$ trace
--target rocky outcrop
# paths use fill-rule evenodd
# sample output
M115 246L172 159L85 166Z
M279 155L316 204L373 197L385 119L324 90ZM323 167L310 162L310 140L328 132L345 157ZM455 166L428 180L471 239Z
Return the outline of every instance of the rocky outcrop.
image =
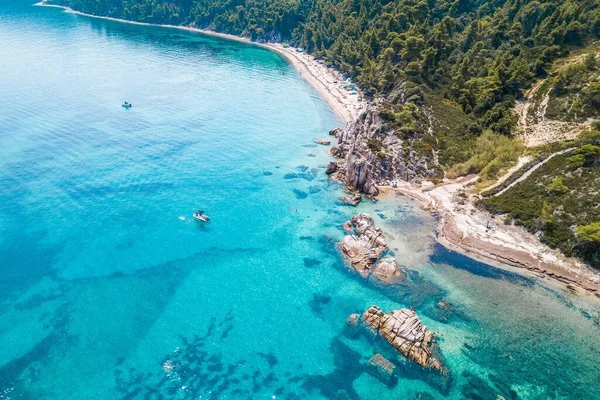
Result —
M366 278L371 274L372 267L375 263L387 249L387 245L385 241L384 235L380 228L375 228L372 218L367 214L361 213L354 216L350 221L350 225L355 234L345 236L340 243L340 247L343 255L349 262L352 268L356 270L362 276Z
M367 214L361 213L355 215L352 219L344 224L344 228L349 234L341 240L340 247L343 257L349 262L350 266L364 278L368 278L386 284L402 281L406 276L406 272L404 268L401 269L395 259L390 257L381 258L388 248L384 235L381 229L374 226L374 220Z
M431 345L434 339L434 334L421 324L420 320L414 311L406 309L394 310L388 313L384 313L378 306L371 306L362 316L364 324L378 334L394 347L399 352L406 357L425 368L429 368L437 370L441 370L441 363L437 358L432 355Z
M334 157L344 159L335 177L350 188L372 196L377 196L379 192L378 186L389 185L390 181L397 180L413 181L434 174L432 167L428 166L426 158L420 156L412 149L412 145L399 137L396 132L383 122L375 105L370 107L355 121L346 125L344 129L329 133L336 136L338 140L337 144L331 148L330 152Z
M338 165L335 161L331 161L327 166L325 173L329 175L333 174L334 173L338 170Z
M329 146L331 143L331 141L326 139L320 138L316 138L315 141L317 144L326 145L324 146Z
M379 190L377 186L377 181L373 175L374 169L374 163L367 158L348 158L344 164L345 170L340 171L345 172L344 183L349 187L364 193L370 196L376 196L379 194Z
M397 262L394 258L390 257L386 257L381 259L374 265L373 270L369 278L378 280L382 282L391 283L395 281L404 281L406 277L406 272L404 269L400 269Z

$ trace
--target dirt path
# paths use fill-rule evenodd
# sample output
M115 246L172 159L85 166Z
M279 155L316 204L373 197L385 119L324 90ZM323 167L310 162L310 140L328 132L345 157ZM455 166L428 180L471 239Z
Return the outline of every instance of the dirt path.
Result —
M526 164L531 161L531 156L523 156L518 159L517 164L511 168L493 184L480 190L479 192L489 191L501 185L517 171L521 168Z
M545 93L537 108L538 109L530 110L539 91L549 78L538 81L525 95L525 98L516 102L514 111L519 117L517 130L518 136L527 147L534 147L550 143L575 139L583 131L588 129L591 125L591 121L587 121L583 123L548 119L546 115L547 106L550 100L551 88ZM574 64L581 61L585 56L580 54L564 60L552 73L554 75Z
M504 193L517 184L525 180L534 172L553 158L558 155L563 154L574 149L573 147L566 149L552 154L531 168L524 174L512 183L494 195L493 197L498 196Z

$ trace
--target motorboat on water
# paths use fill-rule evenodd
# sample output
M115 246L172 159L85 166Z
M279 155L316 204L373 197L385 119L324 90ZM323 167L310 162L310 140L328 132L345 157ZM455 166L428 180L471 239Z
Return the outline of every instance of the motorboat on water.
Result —
M205 214L204 211L201 210L197 210L193 215L194 219L195 219L200 222L210 222L210 217Z
M126 101L122 102L122 107L127 108L131 108L132 106L132 104Z

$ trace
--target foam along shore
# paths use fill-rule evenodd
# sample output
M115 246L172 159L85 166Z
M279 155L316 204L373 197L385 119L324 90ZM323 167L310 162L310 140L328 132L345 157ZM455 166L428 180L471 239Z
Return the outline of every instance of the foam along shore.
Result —
M538 238L520 227L504 224L500 217L495 217L477 208L470 199L458 195L476 180L477 175L449 181L437 186L429 185L418 187L406 182L398 182L395 188L388 186L380 186L381 196L396 193L410 197L420 202L423 208L438 216L437 241L447 248L465 255L470 258L501 268L508 269L545 279L552 283L558 283L570 290L593 295L600 298L600 273L573 258L569 258L541 243Z
M366 107L367 103L359 89L355 88L351 91L343 88L344 80L341 74L333 68L329 67L323 62L304 52L292 47L286 47L278 43L262 43L254 42L247 38L230 34L220 33L205 29L201 29L190 26L166 25L132 21L116 18L92 15L77 11L69 7L57 5L43 1L35 4L37 6L60 8L71 14L87 17L137 25L158 27L183 30L250 44L269 49L281 55L297 69L300 74L323 98L334 112L343 125L356 119Z

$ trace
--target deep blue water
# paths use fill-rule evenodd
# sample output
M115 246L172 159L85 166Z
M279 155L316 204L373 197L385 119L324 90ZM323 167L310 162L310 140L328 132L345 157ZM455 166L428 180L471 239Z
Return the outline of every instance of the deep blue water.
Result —
M323 167L328 161L327 149L312 142L338 124L330 109L281 57L261 48L173 30L136 26L74 16L57 9L30 6L28 2L0 0L0 398L97 399L329 398L396 399L458 398L600 399L600 308L597 302L542 285L539 281L477 263L433 244L433 220L404 199L386 199L351 210L336 203L341 188L327 180ZM438 342L451 376L443 377L402 362L385 345L368 337L348 337L344 328L349 313L362 311L374 303L386 310L413 305L429 328L440 333ZM391 247L399 261L410 268L414 286L381 289L347 272L333 244L344 235L340 225L356 211L369 211L389 233ZM366 372L365 361L377 351L398 363L398 382L389 386ZM198 207L207 210L214 222L202 228L190 216ZM453 306L449 313L436 306L440 299ZM131 110L121 109L123 99L135 104Z

